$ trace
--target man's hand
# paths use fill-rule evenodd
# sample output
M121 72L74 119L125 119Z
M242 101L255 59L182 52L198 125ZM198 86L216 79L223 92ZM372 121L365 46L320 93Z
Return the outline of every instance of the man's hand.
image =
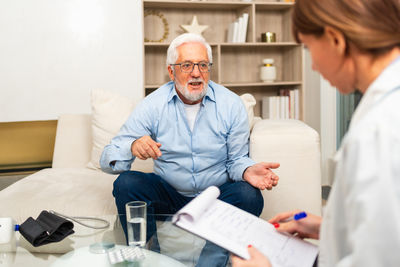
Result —
M265 189L270 190L278 184L279 177L269 169L276 169L281 165L278 163L272 163L260 162L246 169L243 175L243 179L253 186L261 190Z
M149 136L144 136L132 142L131 148L132 154L136 157L142 160L147 160L145 159L151 158L156 159L162 155L161 151L160 150L161 144L156 142Z

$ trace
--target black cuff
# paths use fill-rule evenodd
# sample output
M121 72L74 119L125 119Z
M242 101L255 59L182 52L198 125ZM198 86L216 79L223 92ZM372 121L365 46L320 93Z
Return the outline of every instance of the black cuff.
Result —
M25 222L21 224L19 230L22 236L28 241L35 247L62 240L69 235L74 233L73 228L74 226L72 222L65 219L54 214L50 213L46 211L42 211L35 221L31 216Z

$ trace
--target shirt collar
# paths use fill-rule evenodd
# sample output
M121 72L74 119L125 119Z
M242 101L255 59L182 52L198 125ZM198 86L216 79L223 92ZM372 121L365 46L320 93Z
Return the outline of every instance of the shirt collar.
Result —
M214 88L216 84L213 81L209 80L209 81L206 94L203 98L202 102L201 102L204 106L206 99L212 100L211 101L215 102L215 95ZM169 102L175 98L181 100L178 95L175 89L175 83L172 81L171 81L164 85L166 86L170 86L170 93L169 93L167 101Z
M400 81L399 77L400 69L400 57L399 57L390 63L367 89L354 113L350 124L350 128L362 119L366 113L370 110L373 105L381 99L384 95L388 93L394 88L400 86Z
M398 78L398 73L400 73L400 56L389 65L383 71L371 85L367 89L356 109L353 114L350 123L349 130L353 128L367 113L375 103L379 101L384 95L388 93L393 89L400 86L400 81ZM337 163L342 156L343 152L343 146L344 142L342 142L340 147L336 153L335 152L334 161Z

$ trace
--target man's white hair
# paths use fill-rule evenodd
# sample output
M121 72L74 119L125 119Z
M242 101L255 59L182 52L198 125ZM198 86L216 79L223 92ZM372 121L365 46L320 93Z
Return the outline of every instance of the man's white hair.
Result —
M196 34L192 33L186 33L180 35L173 40L170 45L168 49L167 54L166 65L168 66L171 64L175 64L178 58L179 57L177 48L181 45L185 43L199 43L203 44L206 48L209 62L212 63L212 51L210 46L201 35Z

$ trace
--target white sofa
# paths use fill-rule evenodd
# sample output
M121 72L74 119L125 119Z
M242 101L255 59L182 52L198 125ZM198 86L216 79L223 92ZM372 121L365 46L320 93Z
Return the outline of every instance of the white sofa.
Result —
M61 115L58 121L52 168L44 169L25 178L0 191L0 217L12 217L17 223L21 223L31 216L35 219L42 210L52 210L65 214L77 216L99 216L116 214L116 209L112 193L112 184L117 176L104 173L97 169L88 168L87 164L91 159L92 141L91 114L76 114L74 115ZM281 167L275 171L280 177L279 185L271 191L263 191L265 206L261 217L267 219L278 212L297 208L320 214L321 210L321 189L319 136L315 131L302 122L294 120L257 120L252 130L250 140L250 156L257 161L272 161L281 162ZM92 240L81 238L79 225L75 224L76 233L59 243L34 248L17 234L16 238L21 239L12 246L0 246L0 250L10 250L15 249L15 245L26 247L29 251L61 253L68 251L73 247L91 244L95 240L99 240L98 236ZM134 169L148 172L152 172L152 160L134 162ZM112 216L111 223L111 230L116 216ZM122 232L119 236L112 238L123 238ZM106 231L102 231L101 235L106 235Z

